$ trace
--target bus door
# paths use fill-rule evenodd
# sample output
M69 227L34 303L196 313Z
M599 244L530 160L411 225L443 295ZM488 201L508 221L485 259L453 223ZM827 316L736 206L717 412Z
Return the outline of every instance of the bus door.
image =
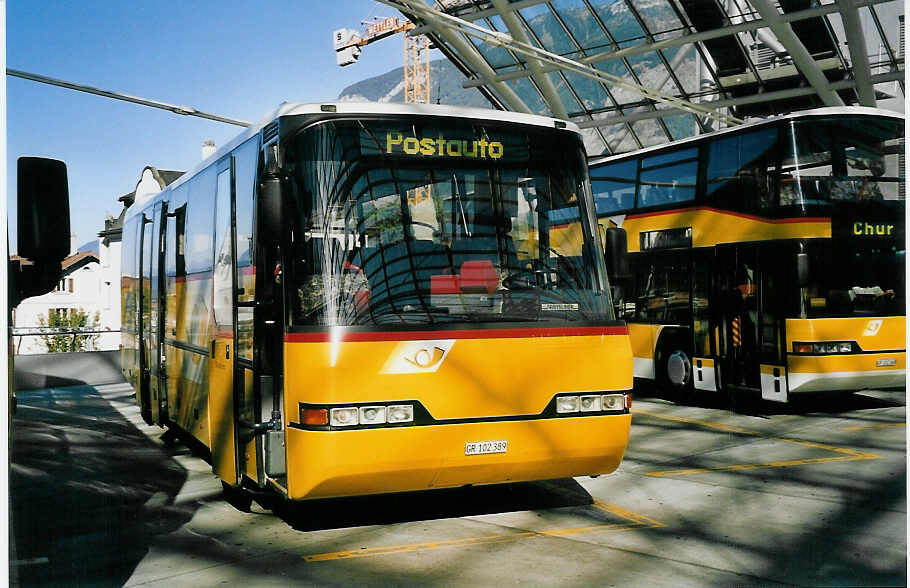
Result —
M151 305L150 309L151 361L151 376L150 380L151 398L151 407L153 422L163 425L167 420L167 382L165 334L166 297L165 258L167 215L167 203L161 201L154 206L153 213L154 221L152 231L154 247L151 262Z
M143 215L143 224L140 260L141 274L139 326L140 334L140 409L143 419L150 424L161 424L161 399L166 397L160 385L159 378L164 375L161 346L162 344L160 316L162 284L160 266L163 260L162 254L162 220L164 205L160 202L155 204L150 217Z
M151 350L150 329L150 300L152 292L151 288L153 243L153 219L143 213L141 217L141 227L139 239L139 247L140 251L139 260L139 292L137 308L138 322L138 368L139 368L137 393L141 416L147 424L153 424L151 406L150 376L151 372L150 363Z
M218 163L215 214L215 255L213 273L213 310L215 326L209 382L209 414L211 430L211 446L213 470L226 484L235 485L240 482L240 474L237 430L238 408L235 399L237 360L236 345L236 309L234 305L234 293L237 287L235 276L235 240L233 228L233 172L232 157L228 156Z
M259 159L259 138L252 138L234 151L234 223L235 309L235 339L237 360L235 378L235 399L238 409L238 420L237 424L240 474L260 486L264 486L266 481L264 464L265 442L261 422L270 420L271 406L263 408L262 372L260 354L257 350L261 337L254 335L254 317L263 310L257 307L256 261L253 233L256 175ZM279 317L277 324L282 324Z
M268 482L286 492L287 478L285 435L282 425L286 420L282 409L284 324L283 288L284 262L282 247L286 220L282 212L281 199L282 182L277 172L277 141L262 147L262 154L252 140L238 148L238 177L246 178L238 186L237 227L238 239L245 232L249 251L241 256L249 258L255 253L254 263L243 269L244 283L243 298L238 298L241 322L247 334L245 353L250 359L245 381L246 389L241 404L243 438L245 443L246 475L263 486ZM255 217L256 239L250 238ZM254 186L258 186L254 199L251 194ZM250 195L240 200L246 190Z
M718 245L715 250L715 278L712 304L717 346L716 377L721 386L729 390L740 388L760 389L760 366L758 349L759 299L757 255L757 247L753 245Z
M786 243L769 243L762 246L758 252L759 274L757 278L758 290L758 334L761 394L764 400L787 402L786 362L784 330L786 312L790 291L787 285L788 260L793 258L793 251Z
M259 152L257 137L237 148L232 155L218 164L216 204L214 284L213 304L216 330L213 378L210 382L213 434L213 462L216 472L226 483L237 484L244 477L261 486L265 485L265 467L262 459L266 452L260 423L271 416L271 403L267 412L256 399L264 395L255 385L261 381L260 370L254 366L254 318L256 311L256 270L253 253L254 191Z

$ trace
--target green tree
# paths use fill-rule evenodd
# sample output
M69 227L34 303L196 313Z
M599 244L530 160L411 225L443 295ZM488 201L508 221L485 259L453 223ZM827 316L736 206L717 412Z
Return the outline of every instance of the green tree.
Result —
M89 348L94 349L100 336L98 333L79 333L83 330L98 330L101 315L97 312L90 318L88 313L80 308L71 308L62 312L54 311L50 312L48 318L40 316L39 323L42 328L49 328L62 332L42 334L40 337L49 353L60 352L74 352L85 351Z

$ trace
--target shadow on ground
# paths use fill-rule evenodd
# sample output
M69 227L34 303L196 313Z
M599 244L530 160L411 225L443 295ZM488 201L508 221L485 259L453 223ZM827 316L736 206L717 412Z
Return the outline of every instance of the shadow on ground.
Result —
M10 583L25 586L50 585L122 585L148 550L153 537L173 531L191 518L196 504L174 506L174 500L187 477L185 470L116 410L93 386L79 386L22 392L18 393L18 408L13 418L10 472ZM123 403L133 398L124 392Z
M257 496L257 501L298 531L313 531L372 525L381 525L502 513L589 505L593 503L593 497L572 478L536 482L514 483L491 486L466 487L370 496L315 500L299 502L286 501L270 495Z
M99 385L125 382L120 367L120 351L99 351L97 352L63 353L53 353L29 355L17 355L15 359L14 386L16 391L34 390L82 385Z
M735 407L731 406L730 400L724 393L709 393L703 392L691 393L691 397L681 401L672 391L659 389L652 381L636 380L633 398L652 400L663 400L680 405L723 410L757 417L779 415L838 414L861 410L867 410L905 406L904 390L811 393L792 396L787 403L782 403L762 400L757 394L738 397Z

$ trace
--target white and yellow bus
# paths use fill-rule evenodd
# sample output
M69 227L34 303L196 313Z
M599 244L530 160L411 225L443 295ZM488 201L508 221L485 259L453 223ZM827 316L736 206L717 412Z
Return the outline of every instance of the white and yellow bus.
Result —
M794 394L903 386L906 378L904 118L895 112L860 107L819 109L768 119L632 153L589 161L599 223L605 227L621 226L626 230L629 266L615 283L621 286L620 317L629 321L637 381L654 381L680 399L729 393L731 400L753 393L769 401L787 402Z
M227 487L269 488L294 500L601 474L617 469L629 436L632 356L626 323L615 319L579 130L560 120L512 113L431 106L339 103L284 105L155 196L131 205L123 227L123 369L135 389L143 418L195 441Z

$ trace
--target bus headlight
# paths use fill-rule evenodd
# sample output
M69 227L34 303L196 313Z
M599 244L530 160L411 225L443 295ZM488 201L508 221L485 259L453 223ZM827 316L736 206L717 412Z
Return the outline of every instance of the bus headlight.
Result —
M573 413L579 411L579 396L562 396L557 398L556 409L557 413Z
M631 407L630 396L626 394L598 394L580 396L572 395L556 396L556 413L562 415L569 415L575 413L597 413L623 411L628 411ZM585 416L594 416L589 414Z
M392 405L388 407L388 423L404 423L413 421L414 417L413 405Z
M580 396L580 408L582 412L592 412L601 410L601 396Z
M602 400L603 410L610 411L626 409L626 395L620 394L602 395Z
M382 424L386 422L386 406L367 406L359 408L359 416L360 424L367 425Z
M354 426L359 424L358 413L358 409L355 407L346 407L342 408L332 408L330 411L330 425L338 427Z
M793 342L793 352L799 354L812 354L819 355L856 353L861 351L857 343L850 341L828 341L824 342Z

